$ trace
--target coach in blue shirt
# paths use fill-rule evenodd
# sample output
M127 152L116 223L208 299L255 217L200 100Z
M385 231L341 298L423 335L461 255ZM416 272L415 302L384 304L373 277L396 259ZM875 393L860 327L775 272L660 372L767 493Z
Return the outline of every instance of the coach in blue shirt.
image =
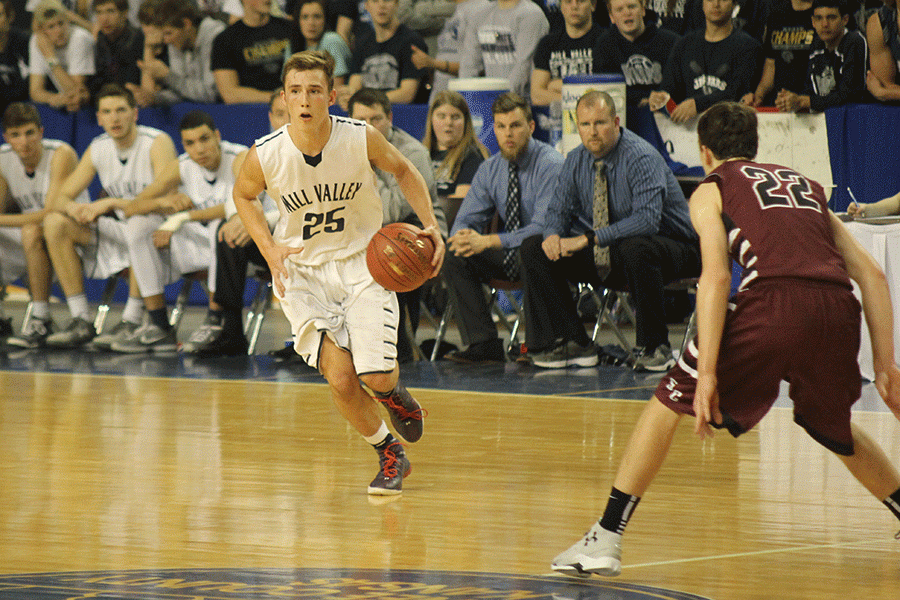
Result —
M621 128L612 99L604 92L590 91L580 98L576 107L576 121L582 144L567 155L552 200L543 216L543 235L525 241L522 250L525 282L526 340L535 365L552 368L584 363L593 347L578 317L568 281L583 281L615 289L628 289L635 303L637 345L645 349L635 367L662 372L674 365L664 313L664 285L676 279L700 275L700 249L681 187L659 153L651 145L632 132ZM595 205L602 202L608 209L607 226L596 224ZM605 171L606 191L596 190L599 168ZM596 254L608 249L605 269Z
M563 158L554 148L532 138L535 124L529 104L516 93L507 93L498 97L492 107L495 135L501 150L480 165L453 224L443 271L448 282L463 343L469 346L464 351L448 353L447 358L461 362L505 361L503 347L482 289L482 283L494 279L518 281L521 275L519 252L522 241L529 237L542 234L541 222L559 176ZM497 233L488 230L495 214L499 217L500 226Z

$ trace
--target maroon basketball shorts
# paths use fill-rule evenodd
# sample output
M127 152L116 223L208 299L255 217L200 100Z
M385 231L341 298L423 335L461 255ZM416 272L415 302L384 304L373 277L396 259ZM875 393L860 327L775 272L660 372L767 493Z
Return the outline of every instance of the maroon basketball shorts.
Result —
M837 454L853 455L853 446L850 427L851 407L861 394L861 377L858 364L861 318L860 304L849 289L840 285L807 280L787 278L761 281L735 297L727 312L717 370L722 425L735 437L753 428L769 410L777 398L781 380L789 383L789 395L794 404L794 419L819 443ZM693 402L696 385L697 346L695 338L676 365L661 381L654 394L661 402L676 412L693 416Z

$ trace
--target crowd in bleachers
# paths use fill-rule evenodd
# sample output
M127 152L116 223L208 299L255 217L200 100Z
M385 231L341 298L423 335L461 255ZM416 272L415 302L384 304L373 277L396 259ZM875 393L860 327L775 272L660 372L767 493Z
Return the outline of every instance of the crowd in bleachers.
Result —
M611 0L603 6L589 0L532 1L518 0L411 1L407 0L228 0L222 1L134 0L3 0L0 21L0 76L5 87L2 104L29 100L72 111L85 106L106 82L128 86L141 106L182 101L239 103L264 102L280 84L280 67L289 53L304 49L326 49L334 57L341 106L360 87L384 90L392 103L422 103L445 88L451 77L500 77L509 80L510 88L540 106L559 99L564 76L619 71L627 79L630 101L658 106L662 96L650 101L651 92L666 93L684 114L683 102L699 96L740 98L755 106L777 106L783 110L817 109L842 103L900 98L897 82L898 18L893 2L874 7L845 0L758 0L647 2L640 0ZM23 12L30 31L12 25ZM701 86L692 80L701 73L706 76ZM436 43L425 43L436 32Z
M461 95L446 91L453 77L506 78L512 93L494 114L505 131L521 125L503 165L546 151L524 131L535 126L530 107L558 104L566 76L621 72L627 85L627 105L667 111L675 122L689 122L714 103L725 99L787 112L816 111L851 103L900 101L900 19L895 3L873 5L829 0L608 0L605 6L586 0L203 0L0 0L0 103L5 144L0 152L0 198L8 214L0 215L3 278L27 273L33 308L17 336L8 321L0 321L0 332L16 345L77 347L90 341L125 353L173 349L178 343L162 297L162 286L188 272L209 271L210 304L207 320L183 345L187 352L233 355L247 350L235 288L249 261L261 262L229 201L230 188L248 148L222 141L216 123L202 111L189 113L179 127L185 154L176 157L174 141L165 133L136 123L137 108L178 103L268 103L273 130L287 122L279 92L283 63L294 51L325 50L334 58L336 99L342 110L374 125L423 172L454 256L469 257L490 248L498 251L488 268L452 259L451 290L466 349L450 356L461 361L499 360L505 356L484 306L466 308L476 297L463 290L462 279L519 281L536 261L517 255L514 271L504 251L518 251L526 236L508 235L507 199L491 197L493 188L507 195L510 181L490 181L487 171L497 167L473 133L471 115ZM121 324L100 337L88 318L82 276L115 276L127 268L132 282ZM41 120L31 103L71 112L93 107L104 131L79 158L66 143L42 139ZM559 329L559 314L553 313L553 331L529 332L540 367L584 363L586 339ZM391 105L430 103L424 146L391 124ZM517 211L535 200L550 201L555 189L539 193L529 186L556 184L554 177L521 164ZM658 371L671 362L667 338L661 334L644 335L642 313L638 312L638 336L650 366ZM62 286L73 319L59 330L49 317L48 296L53 273ZM412 323L400 333L400 361L415 357L413 339L421 297L415 293L403 303ZM408 211L389 214L399 190L388 174L379 174L386 222L409 220ZM578 234L589 244L611 245L615 239L592 239L589 214L583 227L555 234ZM106 198L88 203L86 189L99 176ZM274 227L278 212L269 199L261 205ZM562 168L562 161L540 158L541 169ZM641 303L638 280L623 281ZM499 234L488 231L493 216L499 223ZM533 233L554 236L538 226ZM692 238L679 230L679 242ZM525 219L511 229L529 227Z

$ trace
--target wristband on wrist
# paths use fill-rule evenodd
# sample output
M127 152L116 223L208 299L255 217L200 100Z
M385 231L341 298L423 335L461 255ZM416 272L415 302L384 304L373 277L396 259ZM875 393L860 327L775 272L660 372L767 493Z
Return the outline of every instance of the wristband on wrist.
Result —
M60 66L60 61L56 58L49 58L51 59L46 59L46 63L47 63L49 69L52 69L58 66Z
M587 239L587 243L588 247L593 247L596 242L596 235L594 230L590 229L584 234Z

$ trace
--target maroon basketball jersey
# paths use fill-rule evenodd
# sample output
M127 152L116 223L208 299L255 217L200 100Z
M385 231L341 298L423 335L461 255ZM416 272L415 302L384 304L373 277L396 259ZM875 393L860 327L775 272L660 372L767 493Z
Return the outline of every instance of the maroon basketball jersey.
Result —
M851 285L843 259L835 244L830 226L826 198L822 186L787 167L738 160L725 162L707 176L704 182L715 182L719 187L723 201L723 218L728 236L730 255L744 268L739 291L746 289L756 280L780 277L799 278Z

